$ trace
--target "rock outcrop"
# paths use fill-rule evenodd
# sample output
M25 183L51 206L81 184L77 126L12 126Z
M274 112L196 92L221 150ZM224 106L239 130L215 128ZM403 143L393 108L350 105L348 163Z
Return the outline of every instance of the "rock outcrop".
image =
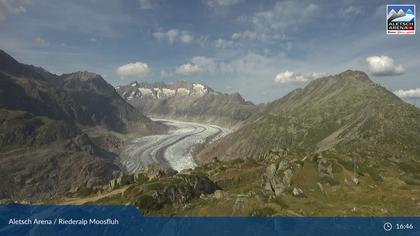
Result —
M265 189L272 192L277 196L283 195L290 190L292 182L293 174L291 163L287 160L283 160L278 163L270 164L266 169L265 175L263 176L265 183Z
M163 177L168 177L177 174L177 171L174 170L170 168L160 165L148 165L141 173L150 180L155 180L159 179Z
M202 195L211 194L220 189L219 187L206 176L195 174L178 174L173 176L159 179L143 185L137 197L135 192L132 197L136 206L144 212L161 209L167 204L174 205L183 205L189 202L194 198L198 198Z

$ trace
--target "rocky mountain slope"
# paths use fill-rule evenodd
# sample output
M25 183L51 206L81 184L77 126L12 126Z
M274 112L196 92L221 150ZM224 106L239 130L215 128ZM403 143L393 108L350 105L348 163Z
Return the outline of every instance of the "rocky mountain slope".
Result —
M125 86L119 86L116 88L119 94L134 106L144 113L152 116L178 119L201 122L207 122L217 124L223 126L232 126L244 121L252 115L258 108L250 102L244 100L238 93L232 94L224 94L215 91L204 84L196 83L191 83L184 81L179 81L173 84L166 84L161 82L153 83L139 83L135 82Z
M290 149L303 149L307 151L320 152L328 150L337 151L341 153L356 153L364 158L383 158L405 160L419 159L420 155L420 109L406 103L389 91L371 81L365 73L356 71L347 71L340 74L319 79L312 82L303 89L295 90L284 97L271 103L259 114L245 126L204 150L198 158L202 160L208 160L215 156L224 159L247 158L259 158L271 150Z
M100 192L92 190L90 195L84 197L68 199L55 199L48 203L83 202L89 204L131 204L137 206L140 211L146 215L163 216L418 216L420 208L419 189L417 183L400 181L401 170L390 161L385 160L382 164L386 170L359 163L355 177L351 162L345 161L345 156L332 152L326 152L321 155L300 151L285 151L281 152L272 152L260 160L248 159L238 159L230 161L220 161L214 160L193 170L177 173L171 173L163 170L147 171L136 175L129 175L118 179L110 192ZM412 168L420 168L418 164Z
M52 119L57 119L75 122L81 125L89 126L96 125L102 125L110 129L120 132L125 132L130 122L140 122L153 128L152 122L127 103L115 92L114 88L110 85L99 75L87 72L79 72L58 76L36 67L22 64L18 62L4 52L0 51L1 90L0 97L0 107L15 110L24 110L36 115L46 116Z
M133 129L143 134L153 133L161 128L139 112L118 95L112 86L105 82L103 78L96 74L85 72L78 72L59 76L48 72L41 68L19 63L5 52L0 50L0 198L27 199L47 198L63 194L70 190L75 191L81 186L93 186L105 183L120 170L114 154L103 149L93 143L89 136L81 130L87 127L102 127L101 129L122 133Z

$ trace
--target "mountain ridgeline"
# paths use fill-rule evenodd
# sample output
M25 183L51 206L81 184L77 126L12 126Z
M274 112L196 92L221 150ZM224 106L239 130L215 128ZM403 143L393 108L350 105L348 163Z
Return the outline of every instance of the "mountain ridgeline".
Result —
M403 160L418 159L420 155L420 110L414 106L406 103L389 91L371 81L365 73L357 71L347 71L336 75L326 77L313 81L304 88L293 91L284 97L269 104L257 115L244 126L216 143L203 150L198 157L198 161L207 161L216 156L221 159L252 158L260 158L272 150L299 149L318 153L329 150L344 153L356 153L366 158L385 158Z
M217 124L223 126L232 126L240 124L250 117L257 110L257 106L248 101L245 101L238 93L230 94L225 94L215 91L204 84L179 81L172 84L166 84L162 82L150 83L139 83L135 82L125 86L119 86L116 88L119 94L131 104L145 114L156 117L162 117L201 122L205 122Z
M87 72L78 72L69 74L55 75L41 68L29 65L22 64L0 49L0 198L25 199L33 199L48 198L62 195L71 190L76 190L82 186L93 186L105 183L116 174L121 171L115 154L103 149L95 144L82 129L90 127L97 127L114 132L125 133L131 130L135 130L142 134L151 134L162 128L140 113L117 94L114 88L110 85L99 75Z

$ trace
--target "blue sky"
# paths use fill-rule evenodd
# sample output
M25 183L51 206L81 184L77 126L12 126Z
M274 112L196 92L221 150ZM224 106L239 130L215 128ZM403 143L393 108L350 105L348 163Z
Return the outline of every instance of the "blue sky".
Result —
M178 80L185 80L205 83L217 90L228 93L239 92L246 98L256 103L272 101L320 76L337 73L349 69L367 71L372 79L393 91L400 90L400 97L420 97L420 59L420 41L418 36L387 36L385 30L386 2L373 0L367 1L350 0L346 1L308 0L297 1L213 0L122 0L118 1L84 0L0 0L0 47L22 62L41 66L57 74L86 70L98 73L113 85L126 84L132 81L159 81L172 82Z

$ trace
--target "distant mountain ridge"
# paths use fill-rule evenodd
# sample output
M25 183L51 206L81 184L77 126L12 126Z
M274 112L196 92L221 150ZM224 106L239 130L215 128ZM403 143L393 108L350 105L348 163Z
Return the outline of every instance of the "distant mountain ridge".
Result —
M152 116L180 119L202 122L209 122L225 126L234 126L243 122L251 116L258 108L252 103L244 99L239 93L229 94L225 94L215 91L206 84L183 81L178 81L172 84L167 84L163 82L148 83L144 82L140 83L134 82L128 85L115 87L118 93L131 104L145 114Z

